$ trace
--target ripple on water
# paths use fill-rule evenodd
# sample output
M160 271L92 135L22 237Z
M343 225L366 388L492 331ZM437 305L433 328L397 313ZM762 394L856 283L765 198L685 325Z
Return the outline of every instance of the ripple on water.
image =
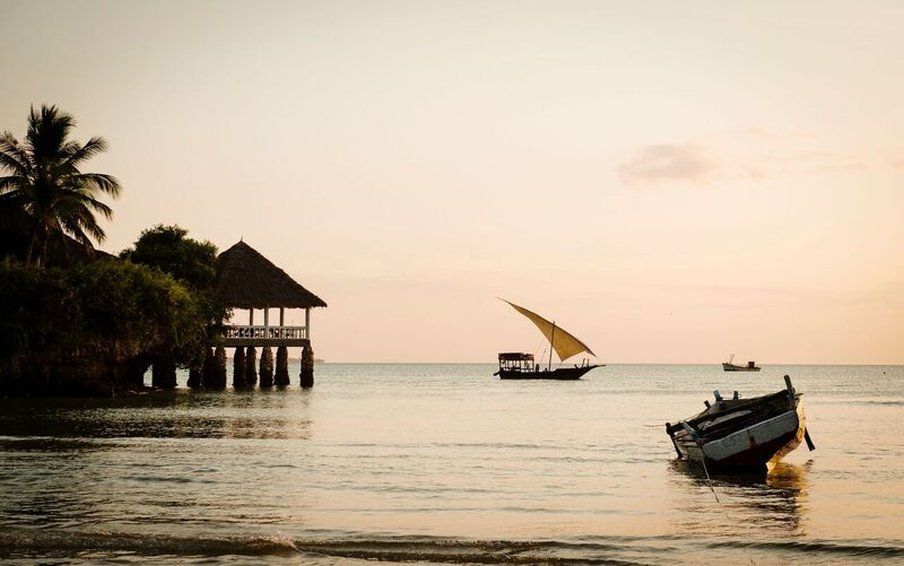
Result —
M872 368L797 367L754 376L726 376L710 367L609 366L574 387L499 382L489 366L325 366L319 370L316 390L257 394L175 392L130 400L0 400L0 558L57 557L63 560L155 557L155 561L203 561L206 556L237 563L297 556L331 563L346 559L458 562L732 562L800 560L827 562L902 558L904 494L888 487L904 478L904 441L893 425L904 393L904 369L871 383ZM738 389L749 395L782 388L781 373L791 373L805 400L817 452L795 451L766 477L715 476L711 483L723 504L716 504L705 476L673 463L673 451L660 423L696 412L713 389Z

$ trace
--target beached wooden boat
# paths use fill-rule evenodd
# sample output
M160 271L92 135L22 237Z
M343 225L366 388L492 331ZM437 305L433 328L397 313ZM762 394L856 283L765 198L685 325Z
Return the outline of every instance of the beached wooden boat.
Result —
M499 353L499 370L493 374L503 379L511 379L578 380L586 373L604 364L593 364L586 358L572 367L552 367L552 354L554 350L562 362L582 352L595 356L588 346L568 332L556 326L556 322L551 322L529 310L509 302L505 301L517 311L533 322L549 342L550 347L548 364L542 368L535 362L533 354L523 353Z
M709 470L742 469L764 469L794 449L805 439L810 450L815 449L807 433L805 416L800 394L795 391L789 377L785 376L786 389L772 394L748 399L740 399L736 391L733 399L723 399L718 391L714 392L716 403L705 402L707 410L675 424L666 423L666 430L680 458L703 465Z
M748 361L746 366L735 365L733 364L734 354L732 354L729 362L722 362L723 371L730 372L758 372L761 368L756 366L754 361Z

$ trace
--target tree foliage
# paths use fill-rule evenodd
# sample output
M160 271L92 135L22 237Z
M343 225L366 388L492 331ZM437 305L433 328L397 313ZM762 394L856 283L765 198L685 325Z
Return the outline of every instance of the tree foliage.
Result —
M107 150L107 142L101 137L92 137L84 144L68 139L75 125L74 117L61 111L55 106L42 106L40 110L31 107L25 138L21 143L9 131L0 135L0 173L8 173L0 179L0 224L24 231L29 241L25 257L26 264L43 265L51 242L61 245L66 235L86 247L90 247L92 238L100 243L106 235L97 220L97 215L110 219L113 213L111 208L99 199L103 194L114 198L120 194L121 186L114 176L100 173L83 172L82 167L88 160Z
M202 315L207 323L210 334L214 333L228 313L217 299L215 288L217 264L217 247L208 241L199 241L188 237L188 231L178 226L157 225L143 231L134 245L121 253L120 257L134 263L152 267L170 275L186 286L196 297Z
M112 209L99 198L119 196L120 183L111 175L81 171L85 163L108 148L103 138L93 137L83 144L70 139L76 121L55 106L44 106L30 110L25 138L21 142L8 132L0 134L0 259L0 342L0 390L56 394L69 392L108 391L124 386L142 387L144 373L151 362L167 363L167 368L195 366L228 312L217 301L215 290L217 249L213 244L189 238L187 231L177 226L156 226L143 232L134 246L122 253L123 262L93 249L91 242L106 238L97 218L112 218Z
M197 299L185 286L159 271L126 262L104 260L65 270L55 268L40 270L9 264L0 266L0 382L5 388L39 392L58 392L79 389L107 391L125 384L125 369L162 353L185 365L207 341L206 330Z
M175 225L167 226L160 224L143 231L134 245L121 253L120 257L136 263L158 268L195 289L205 290L213 288L216 277L216 263L217 247L208 241L201 242L188 237L188 230Z

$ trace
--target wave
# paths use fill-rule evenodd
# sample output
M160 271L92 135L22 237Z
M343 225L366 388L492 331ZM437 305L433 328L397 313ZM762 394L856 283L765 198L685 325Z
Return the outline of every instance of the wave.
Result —
M252 556L289 556L298 554L299 550L292 539L283 537L189 538L106 532L76 532L61 530L56 531L24 529L14 529L0 533L0 558L55 557L77 556L88 553L114 556L121 553L143 556L218 556L229 555Z
M691 539L677 536L625 537L592 537L571 542L548 540L478 540L417 536L292 538L284 535L269 537L182 537L104 532L76 532L64 530L29 529L8 529L0 533L0 558L8 559L93 557L101 559L119 557L171 557L176 563L182 559L232 556L245 557L289 557L298 556L403 562L420 561L443 563L499 563L522 564L545 562L561 564L640 564L674 563L676 557L683 556L691 561L704 560L710 551L724 557L726 551L738 557L747 556L753 551L765 557L801 558L829 560L893 558L904 558L904 546L892 544L866 544L832 541L727 541Z
M856 405L869 405L892 406L904 406L904 400L858 400L854 401L851 401L847 404Z
M723 542L711 542L706 545L711 548L727 548L750 549L791 552L809 555L818 554L836 555L863 558L897 558L904 557L904 546L885 544L867 544L826 541L725 541Z

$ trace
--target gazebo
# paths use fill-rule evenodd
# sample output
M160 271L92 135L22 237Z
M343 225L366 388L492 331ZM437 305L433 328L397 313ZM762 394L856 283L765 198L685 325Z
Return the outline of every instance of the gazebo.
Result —
M275 385L288 386L287 347L302 347L300 385L305 388L313 386L313 351L311 345L311 308L328 306L324 301L298 283L282 270L246 243L241 240L218 256L217 292L224 305L234 309L248 309L248 325L229 324L224 327L221 346L235 348L233 382L236 387L252 386L257 382L256 361L256 348L261 347L261 387L273 386L273 361L271 347L277 347ZM286 326L285 321L285 309L304 309L304 326ZM270 318L270 309L278 309L278 324L274 324ZM255 310L262 310L261 317L255 324Z

